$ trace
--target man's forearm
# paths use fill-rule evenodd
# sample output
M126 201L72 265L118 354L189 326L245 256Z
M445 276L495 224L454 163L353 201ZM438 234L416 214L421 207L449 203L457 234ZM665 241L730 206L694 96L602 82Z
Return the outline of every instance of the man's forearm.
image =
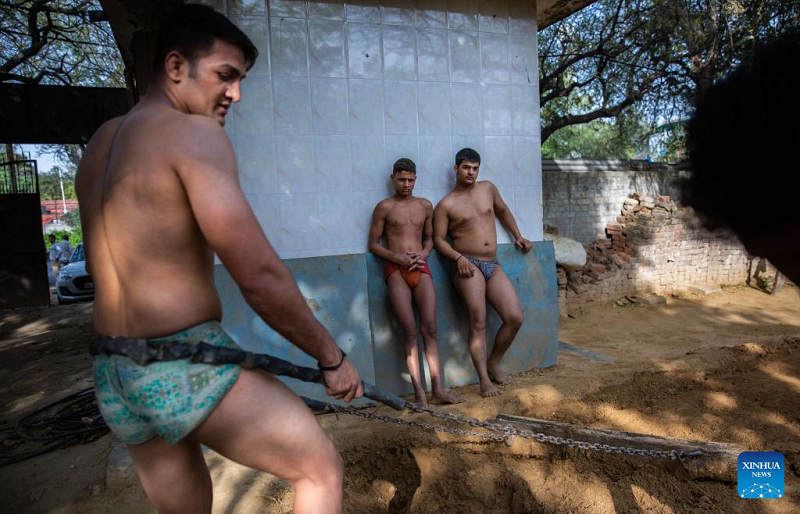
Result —
M373 242L369 244L369 251L375 255L382 258L387 261L396 262L395 253L391 251L379 243Z
M264 321L277 332L303 351L316 359L323 365L333 365L339 362L341 355L338 346L328 332L314 316L288 270L283 270L265 274L259 282L259 286L252 288L242 287L242 291L247 302Z
M429 237L423 240L423 249L426 254L430 255L434 247L433 240L431 237Z
M440 238L434 241L437 252L441 255L446 258L454 261L458 259L461 254L452 248L452 247L446 239Z

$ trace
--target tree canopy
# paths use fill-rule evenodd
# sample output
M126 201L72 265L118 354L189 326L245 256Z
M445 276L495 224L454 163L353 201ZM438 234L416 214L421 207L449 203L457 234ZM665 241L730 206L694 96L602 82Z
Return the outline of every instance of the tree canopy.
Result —
M539 32L540 93L543 153L546 157L620 157L648 151L647 144L655 141L664 157L674 159L680 156L682 145L682 121L687 118L697 98L712 84L747 58L758 43L772 40L800 25L800 0L601 0Z
M677 159L682 155L682 121L687 119L696 100L711 84L744 61L758 43L771 40L800 25L800 0L600 0L539 32L539 78L543 155L547 157L617 157L653 155L655 145L662 159ZM0 0L0 82L125 87L124 66L108 22L101 21L102 8L98 0Z
M52 84L101 87L125 87L124 65L109 25L106 21L94 21L102 18L102 8L97 0L0 0L0 17L3 21L0 27L0 82L14 82L30 84Z
M39 145L38 150L39 154L51 154L60 165L53 166L50 170L44 171L39 173L40 194L42 199L61 199L60 181L63 182L65 197L69 199L77 199L77 194L75 188L75 178L80 161L83 154L84 145L74 144L63 145L59 144Z
M43 200L61 200L61 186L63 183L64 191L64 197L67 199L77 199L75 188L75 172L63 168L58 166L54 166L50 170L39 173L39 180L40 198Z

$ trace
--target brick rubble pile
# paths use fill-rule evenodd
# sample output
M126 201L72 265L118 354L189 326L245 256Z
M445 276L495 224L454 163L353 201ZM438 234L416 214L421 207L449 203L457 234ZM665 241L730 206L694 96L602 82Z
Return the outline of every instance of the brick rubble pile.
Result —
M606 237L585 246L587 253L587 264L578 271L570 272L558 267L557 274L560 304L578 304L595 301L619 300L623 303L638 303L636 294L676 294L696 284L718 285L742 283L746 280L749 256L738 241L709 233L702 228L691 209L680 207L668 196L651 196L635 193L625 200L615 222L606 224Z

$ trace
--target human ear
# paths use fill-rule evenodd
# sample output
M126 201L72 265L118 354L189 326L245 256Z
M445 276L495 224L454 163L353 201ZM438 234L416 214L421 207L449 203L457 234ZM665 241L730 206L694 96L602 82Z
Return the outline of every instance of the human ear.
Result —
M170 51L164 59L165 72L167 77L175 83L180 83L188 66L186 58L176 51Z

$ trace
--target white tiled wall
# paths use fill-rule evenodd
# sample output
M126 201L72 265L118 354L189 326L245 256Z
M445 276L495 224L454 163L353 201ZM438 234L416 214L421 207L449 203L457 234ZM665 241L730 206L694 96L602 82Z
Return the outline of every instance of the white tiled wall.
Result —
M235 106L226 127L236 149L242 187L269 239L283 258L291 258L366 252L367 233L374 204L392 193L389 178L392 163L401 156L413 159L419 168L415 193L436 203L452 189L454 153L468 145L482 154L481 178L494 181L516 218L525 237L542 240L541 172L535 1L410 0L339 2L240 0L200 0L222 10L253 39L261 55L242 86L243 100ZM505 232L498 230L500 242L511 242Z

